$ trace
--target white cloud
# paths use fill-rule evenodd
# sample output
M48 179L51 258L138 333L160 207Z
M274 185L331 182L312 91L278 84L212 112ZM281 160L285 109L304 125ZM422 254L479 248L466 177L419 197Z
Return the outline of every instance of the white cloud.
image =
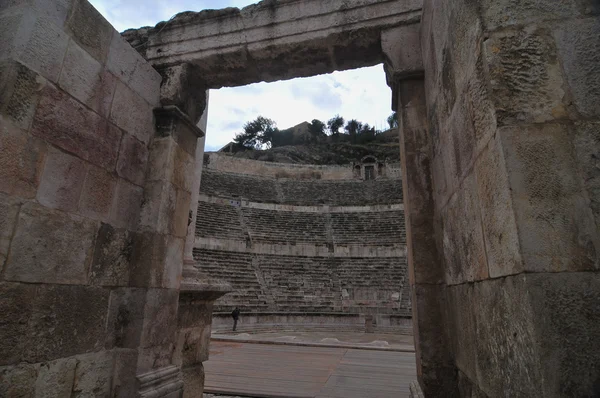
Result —
M207 150L215 150L230 142L236 133L241 131L243 124L261 115L275 120L280 128L291 127L303 121L318 119L325 121L338 113L347 119L354 118L382 129L386 126L386 119L390 112L390 103L391 93L385 82L384 72L381 66L366 68L318 76L271 83L259 83L243 87L211 90L206 144ZM209 8L244 7L257 1L249 0L90 0L102 15L119 31L144 26L152 26L161 21L167 20L177 13L185 11L198 11Z

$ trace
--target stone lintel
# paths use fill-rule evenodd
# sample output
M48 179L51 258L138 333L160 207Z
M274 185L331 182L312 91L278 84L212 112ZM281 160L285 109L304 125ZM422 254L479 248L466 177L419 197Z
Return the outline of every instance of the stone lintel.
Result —
M232 286L227 282L212 278L198 270L197 269L186 266L183 271L182 278L183 278L180 287L180 297L183 296L196 300L214 301L226 294L232 292L233 290Z
M165 367L137 376L139 386L138 395L139 398L153 398L181 396L183 392L183 380L180 368L174 365Z
M189 63L181 63L183 64L166 67L159 70L162 77L160 100L162 107L176 106L187 115L194 125L197 125L205 110L208 101L207 94L207 85L197 67Z
M306 0L293 1L264 2L242 9L207 10L197 13L185 12L150 29L131 30L124 32L125 38L138 46L145 58L158 70L169 66L190 63L196 65L210 88L219 88L225 86L237 86L262 81L273 81L329 73L336 70L343 70L375 65L385 60L381 51L381 30L402 25L419 25L422 0L360 0L349 2L342 0Z

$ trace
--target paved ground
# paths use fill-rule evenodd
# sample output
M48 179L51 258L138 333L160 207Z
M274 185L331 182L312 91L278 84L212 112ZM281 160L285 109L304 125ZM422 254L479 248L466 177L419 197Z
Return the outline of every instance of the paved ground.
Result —
M269 333L249 334L245 333L237 334L221 334L213 333L212 337L213 341L230 342L265 343L269 343L289 345L314 346L332 347L355 348L398 351L414 352L413 335L388 334L337 332L339 333L325 332L280 332L276 333Z
M276 398L280 397L341 398L374 398L407 397L410 382L416 379L415 360L414 354L409 352L391 352L335 347L295 346L212 341L210 352L210 360L204 363L206 372L205 391L211 393Z

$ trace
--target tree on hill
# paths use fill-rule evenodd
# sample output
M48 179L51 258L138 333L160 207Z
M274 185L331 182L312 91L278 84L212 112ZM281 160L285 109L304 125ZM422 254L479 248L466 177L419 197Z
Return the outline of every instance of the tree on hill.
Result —
M317 119L313 119L311 123L310 124L308 129L311 134L312 135L316 137L324 135L326 126L323 122Z
M336 115L327 122L327 126L329 131L331 135L335 135L334 136L339 134L339 129L343 127L345 122L343 117Z
M398 127L398 117L397 112L394 112L387 118L387 122L391 130L392 129Z
M235 142L244 147L250 149L261 149L264 147L271 148L274 138L279 132L274 121L259 115L255 120L247 123L243 127L244 131L236 135L234 139Z

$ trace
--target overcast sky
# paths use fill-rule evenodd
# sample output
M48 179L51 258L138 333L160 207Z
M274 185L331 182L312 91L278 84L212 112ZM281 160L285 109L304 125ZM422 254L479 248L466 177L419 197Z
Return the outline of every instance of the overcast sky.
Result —
M260 115L273 119L279 128L288 128L302 122L317 119L325 121L338 113L346 119L354 118L382 129L387 125L386 120L390 112L391 93L385 82L384 68L380 65L372 67L311 77L271 83L259 83L242 87L211 90L210 96L206 146L207 151L218 149L231 141L234 135L242 130L242 125ZM89 0L117 30L122 31L128 28L154 25L160 21L167 20L177 13L185 11L199 11L203 9L233 7L242 7L257 2L250 0Z

